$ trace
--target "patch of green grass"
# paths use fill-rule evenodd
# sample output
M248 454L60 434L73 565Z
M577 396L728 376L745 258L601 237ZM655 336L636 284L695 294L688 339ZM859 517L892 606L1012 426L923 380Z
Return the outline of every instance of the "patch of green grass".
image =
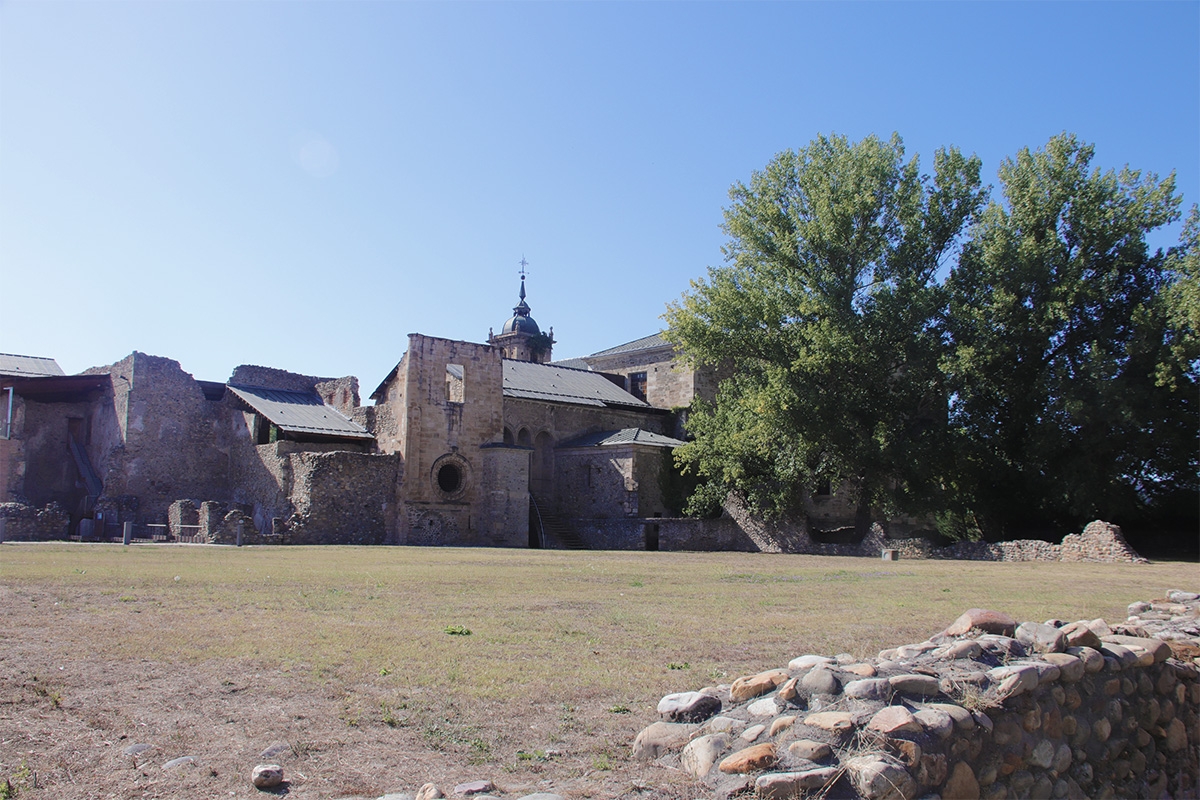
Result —
M472 633L470 629L462 625L449 625L444 628L444 632L449 635L456 636L470 636Z
M13 800L22 789L36 788L36 776L24 760L18 768L6 779L0 782L0 800Z
M406 726L407 721L402 717L398 716L394 711L398 710L386 701L380 701L381 721L386 725L393 728ZM398 708L405 708L406 704L402 703Z

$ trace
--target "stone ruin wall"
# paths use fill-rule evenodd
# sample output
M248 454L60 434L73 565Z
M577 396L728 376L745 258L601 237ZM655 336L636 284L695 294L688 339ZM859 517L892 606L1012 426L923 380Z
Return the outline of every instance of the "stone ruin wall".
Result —
M395 516L395 491L402 469L399 457L395 455L357 453L341 450L322 453L303 451L290 454L292 483L290 494L294 511L285 523L288 544L341 544L374 545L385 544Z
M0 504L0 540L44 541L63 540L68 537L69 515L64 507L56 503L51 503L44 507L38 508L21 503L7 502Z
M787 667L741 677L730 684L665 696L658 706L661 719L640 732L633 744L633 757L670 769L681 769L708 786L716 798L749 797L796 800L821 797L862 798L869 800L1052 798L1184 798L1200 794L1200 594L1172 590L1161 600L1131 604L1127 621L1111 627L1104 621L1020 623L999 612L972 609L928 641L882 651L876 659L806 655L793 659Z
M217 498L228 496L228 447L214 446L215 435L221 428L221 404L205 398L199 383L174 360L134 352L126 361L131 363L124 447L115 452L103 476L105 495L136 495L140 500L139 515L145 519L162 518L171 502L181 497ZM113 367L114 380L125 369L122 362Z

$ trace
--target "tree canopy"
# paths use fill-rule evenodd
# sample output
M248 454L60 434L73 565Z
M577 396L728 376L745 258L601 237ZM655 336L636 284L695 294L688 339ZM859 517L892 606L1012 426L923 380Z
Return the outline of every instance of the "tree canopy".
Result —
M678 451L679 463L702 479L691 509L698 510L735 492L761 514L797 514L805 497L825 480L854 494L861 523L900 511L939 515L948 533L994 535L1074 525L1091 517L1138 513L1163 495L1196 487L1200 221L1194 209L1180 245L1167 254L1148 251L1146 234L1179 218L1173 178L1091 170L1092 148L1068 134L1053 138L1042 151L1023 150L1000 167L1003 200L989 202L979 159L952 148L937 150L928 176L894 134L890 140L819 137L804 148L779 154L746 184L734 183L725 215L725 260L667 309L668 336L689 360L729 371L712 404L696 403L687 423L694 440Z

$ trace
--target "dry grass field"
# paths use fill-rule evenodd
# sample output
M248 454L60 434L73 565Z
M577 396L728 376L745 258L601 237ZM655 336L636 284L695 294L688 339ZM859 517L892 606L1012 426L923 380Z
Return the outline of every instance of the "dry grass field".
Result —
M8 543L0 549L0 791L24 798L206 798L255 796L249 770L264 760L284 764L287 794L300 798L374 798L386 792L412 791L431 779L449 793L456 783L487 778L511 796L549 790L571 797L698 797L704 792L680 774L631 761L628 748L638 730L656 719L655 706L661 695L730 681L739 675L780 666L801 653L873 655L885 647L924 640L971 606L996 608L1021 619L1123 619L1128 602L1161 597L1168 588L1200 589L1196 563L1123 565L903 561L730 553L577 552L415 548L252 548ZM134 756L123 752L134 743L153 746ZM285 745L269 760L258 755L274 744ZM163 764L186 755L193 760L165 770Z

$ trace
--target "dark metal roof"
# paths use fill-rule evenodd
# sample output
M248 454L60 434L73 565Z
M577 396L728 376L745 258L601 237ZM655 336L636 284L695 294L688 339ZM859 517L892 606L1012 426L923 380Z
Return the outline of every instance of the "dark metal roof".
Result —
M92 393L103 389L111 384L111 376L107 373L77 375L58 375L31 377L16 377L6 376L0 377L0 386L12 386L15 394L41 402L71 402L86 399Z
M672 347L671 343L665 340L661 332L586 356L585 359L621 354L651 349Z
M504 370L503 393L505 397L541 400L595 406L611 406L650 409L649 405L616 385L599 373L553 365L509 360L503 362Z
M368 431L323 402L315 393L293 392L229 384L228 389L282 430L295 433L341 438L366 439L374 438Z
M589 366L584 358L571 358L550 362L549 366L564 367L573 369L588 370Z
M684 445L683 441L639 428L628 428L616 431L606 431L588 434L562 444L562 448L579 447L608 446L628 444L638 444L661 447L678 447Z
M0 375L27 377L62 376L66 374L53 358L49 358L7 354L0 354Z

